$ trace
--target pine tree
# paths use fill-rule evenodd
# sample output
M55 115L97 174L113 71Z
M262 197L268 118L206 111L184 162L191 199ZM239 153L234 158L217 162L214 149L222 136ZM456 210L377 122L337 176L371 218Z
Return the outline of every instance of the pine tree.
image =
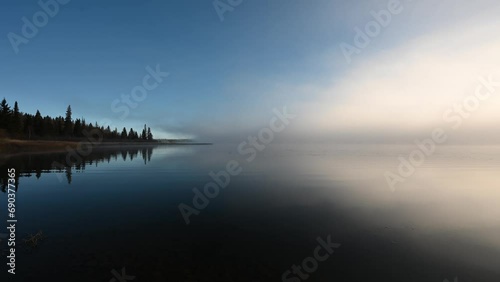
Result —
M66 115L64 122L64 130L65 134L69 136L72 135L73 131L72 116L72 112L70 104L67 108Z
M147 133L147 138L150 142L151 141L153 140L153 136L150 128L148 126Z
M18 103L19 102L15 101L14 108L12 113L12 117L10 129L10 133L13 134L14 137L17 137L22 130L22 125L21 114L19 110Z
M127 136L127 131L125 127L124 127L121 134L120 138L122 139L126 139L128 135Z
M45 135L44 129L43 126L43 119L38 109L37 111L34 118L33 125L34 133L38 136L40 137Z
M57 133L58 136L63 136L64 134L64 118L61 116L60 116L55 119L55 129Z
M29 140L31 140L32 135L34 134L33 131L33 116L28 114L25 114L24 117L24 129L23 131L26 135Z
M54 120L48 115L43 118L43 127L44 135L47 136L53 137L59 135L55 132L54 125Z
M75 137L82 138L84 130L89 132L94 129L98 129L102 132L104 139L153 140L153 136L149 127L145 123L141 135L131 127L129 131L124 127L120 134L117 128L111 130L110 126L100 126L97 122L93 123L86 123L85 119L76 119L73 123L72 114L72 110L70 104L67 108L65 117L61 116L53 118L48 115L43 117L38 109L35 115L21 112L17 101L16 100L12 111L5 97L0 103L0 136L12 137L32 140L33 137L57 138L66 137Z
M144 128L141 135L141 139L146 140L147 140L147 132L146 125L145 123Z
M7 102L5 98L4 97L0 104L0 129L5 129L6 131L9 127L9 126L11 119L11 111L10 107Z
M81 137L83 136L82 131L82 124L80 119L76 119L74 125L73 132L73 136L77 137Z

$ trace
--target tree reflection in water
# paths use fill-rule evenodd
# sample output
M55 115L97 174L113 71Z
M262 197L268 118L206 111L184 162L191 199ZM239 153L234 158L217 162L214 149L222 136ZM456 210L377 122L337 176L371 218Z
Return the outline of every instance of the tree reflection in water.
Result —
M96 148L88 156L81 156L81 161L75 164L67 165L68 152L28 154L24 154L13 156L0 158L0 180L2 192L6 193L8 185L8 169L15 168L15 190L17 191L19 186L20 178L25 177L32 177L33 173L37 179L47 173L64 173L68 184L71 184L73 171L84 172L87 165L94 165L97 167L99 163L105 162L110 163L111 159L117 160L120 156L124 161L129 160L131 161L141 156L145 164L151 161L153 150L156 146L153 145L149 146L141 146Z

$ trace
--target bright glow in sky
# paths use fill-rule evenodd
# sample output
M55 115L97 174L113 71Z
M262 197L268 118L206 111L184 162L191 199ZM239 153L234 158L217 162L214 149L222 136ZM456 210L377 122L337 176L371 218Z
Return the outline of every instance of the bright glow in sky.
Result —
M4 35L0 49L0 97L5 96L11 104L17 99L22 111L34 113L38 108L43 115L63 115L67 105L71 103L75 117L85 116L88 122L108 119L118 128L150 124L157 137L193 137L209 141L232 139L239 141L267 124L274 108L286 105L299 116L285 134L291 139L341 140L348 142L370 141L397 142L428 135L435 126L451 127L442 118L444 112L474 93L480 75L500 74L499 3L493 0L461 1L401 1L402 12L392 16L391 22L348 64L339 47L342 42L352 44L356 27L362 28L373 19L370 12L385 9L390 1L263 0L247 1L224 14L224 21L220 21L211 1L96 1L71 0L27 43L19 45L19 53L15 54L7 36L11 32L21 35L22 17L30 18L41 8L34 2L9 1L2 4L0 34ZM497 94L482 102L479 108L454 133L458 140L499 142L500 138L498 127L500 97L500 87ZM142 83L146 66L156 67L171 74L124 118L111 109L112 102Z

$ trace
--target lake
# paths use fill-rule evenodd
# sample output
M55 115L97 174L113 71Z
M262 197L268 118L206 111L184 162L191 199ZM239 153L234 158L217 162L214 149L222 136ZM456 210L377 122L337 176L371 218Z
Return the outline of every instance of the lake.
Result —
M62 169L53 167L54 161L64 163L66 153L26 154L3 159L0 165L3 188L1 195L3 214L7 209L7 168L15 168L17 181L16 204L16 274L10 281L121 281L116 277L125 276L124 281L270 281L446 281L499 281L500 271L500 146L442 146L392 189L385 179L386 171L397 172L400 156L407 157L416 147L408 145L307 145L282 144L267 146L250 161L238 152L237 145L188 146L180 145L96 149L78 164ZM209 174L227 171L228 163L237 164L225 188L213 192L212 197L198 197L195 205L193 187L202 192L207 183L215 182ZM23 239L40 231L42 235L36 246L23 243ZM182 202L186 206L184 217L179 208ZM6 261L4 253L1 260L4 268ZM4 238L2 249L8 248ZM0 233L8 233L3 227Z

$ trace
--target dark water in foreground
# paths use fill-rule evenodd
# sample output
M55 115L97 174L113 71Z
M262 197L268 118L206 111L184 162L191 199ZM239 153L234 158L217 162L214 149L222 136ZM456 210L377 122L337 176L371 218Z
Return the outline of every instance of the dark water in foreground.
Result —
M43 154L12 157L0 164L2 182L6 184L7 168L16 167L18 182L16 197L17 233L16 276L7 275L6 254L1 257L1 281L121 281L114 276L125 268L127 281L426 281L434 282L451 281L500 281L500 149L496 147L442 147L392 192L386 182L383 173L388 169L396 171L399 155L408 155L414 147L348 146L310 146L278 145L268 147L250 162L238 153L235 146L172 146L137 148L118 148L94 152L82 164L61 170L51 167L53 161L64 162L65 154ZM230 160L237 160L243 170L239 175L232 176L229 184L186 224L179 210L179 204L184 203L193 206L193 187L201 189L211 181L209 173L222 171ZM34 249L23 243L23 239L42 230L43 238ZM0 195L2 206L2 227L7 219L7 194L4 189ZM337 244L330 255L317 238ZM301 270L293 269L292 265L300 265ZM0 233L8 233L4 226ZM2 249L7 247L3 238Z

